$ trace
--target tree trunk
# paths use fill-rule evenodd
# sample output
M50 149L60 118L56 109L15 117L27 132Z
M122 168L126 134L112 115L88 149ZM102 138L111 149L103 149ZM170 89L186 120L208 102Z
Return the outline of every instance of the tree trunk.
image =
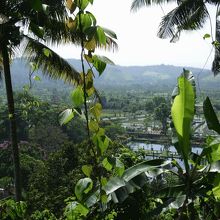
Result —
M15 191L15 197L16 201L20 201L21 199L21 191L20 164L19 153L17 135L16 120L14 108L14 102L12 86L10 68L8 49L6 45L1 45L1 47L3 62L4 74L6 90L8 106L8 110L9 114L8 116L10 121L10 130L11 142L13 157L14 167L14 171Z
M217 5L216 20L216 42L214 46L215 46L215 55L214 60L212 66L212 70L214 73L214 75L216 75L220 74L220 4Z

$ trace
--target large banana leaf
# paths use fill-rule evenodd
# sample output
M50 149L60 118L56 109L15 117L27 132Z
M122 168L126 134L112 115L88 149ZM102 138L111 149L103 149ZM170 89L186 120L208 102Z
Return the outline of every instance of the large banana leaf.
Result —
M173 98L174 98L173 103L171 110L171 114L173 123L177 134L178 140L178 144L176 148L179 154L183 157L185 164L185 168L188 169L188 162L189 154L191 151L190 139L191 129L191 124L194 116L195 108L194 110L195 102L195 94L193 85L194 86L195 85L194 81L194 77L193 77L191 72L186 70L185 69L183 73L178 79L178 85L179 86L174 89Z
M208 96L203 103L203 108L204 114L208 128L215 131L219 134L220 134L220 124L215 112L212 105L210 100Z
M171 162L172 161L168 161L160 159L156 159L156 160L145 161L130 168L126 170L122 176L123 177L112 177L107 184L103 189L109 197L109 201L111 200L116 203L120 202L120 203L124 201L129 195L130 194L137 190L141 189L149 180L151 180L161 174L166 172L171 169L172 169ZM97 191L88 197L85 201L86 206L89 207L93 206L95 204L99 201L99 190L97 190Z

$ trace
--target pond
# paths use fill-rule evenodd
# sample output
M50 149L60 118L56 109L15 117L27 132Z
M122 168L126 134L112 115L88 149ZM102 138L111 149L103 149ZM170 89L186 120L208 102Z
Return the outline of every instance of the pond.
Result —
M169 151L173 153L175 153L177 152L174 146L170 145L156 144L140 142L129 142L127 145L132 149L135 151L139 149L149 150L154 151ZM192 148L192 152L198 154L200 154L202 152L202 148L197 146L193 146Z
M155 152L160 152L161 154L159 155L166 155L168 160L171 160L175 158L179 165L183 168L184 168L184 164L183 159L178 156L177 152L174 146L170 145L155 144L151 143L152 144L141 142L130 142L127 144L132 150L136 151L140 149L148 150L149 152L153 152L154 150L154 154L150 153L152 155L146 155L145 158L147 160L155 159L158 158L158 157ZM193 146L192 148L192 152L197 154L201 154L202 150L202 148L197 146ZM170 155L174 155L174 157L172 156ZM178 157L175 157L176 156Z

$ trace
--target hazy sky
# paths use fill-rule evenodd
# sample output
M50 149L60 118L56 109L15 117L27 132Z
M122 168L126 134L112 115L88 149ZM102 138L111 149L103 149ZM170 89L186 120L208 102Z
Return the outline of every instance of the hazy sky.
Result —
M147 8L145 7L135 13L130 13L130 8L132 0L95 0L93 6L88 9L96 16L98 24L108 28L116 32L118 39L119 50L117 52L111 53L103 51L96 51L100 55L106 55L117 64L122 65L142 65L163 64L167 64L185 66L203 67L210 53L212 47L211 44L211 39L203 40L204 34L212 32L208 21L203 30L191 32L183 32L178 43L170 43L168 39L160 39L156 36L161 18L163 16L163 12L159 6L155 6ZM80 49L73 46L63 46L55 49L61 55L66 58L80 58ZM162 6L166 14L171 9L175 7L175 4L170 4ZM213 57L212 54L205 68L210 68ZM210 7L210 12L214 22L215 9Z

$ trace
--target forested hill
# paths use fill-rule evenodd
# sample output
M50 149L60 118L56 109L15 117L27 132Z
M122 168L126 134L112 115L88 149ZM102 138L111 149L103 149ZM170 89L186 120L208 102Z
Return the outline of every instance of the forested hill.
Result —
M170 65L164 65L142 66L122 66L114 65L116 66L109 65L106 70L101 77L96 77L96 83L98 87L113 86L134 86L138 85L143 86L146 88L153 89L173 88L176 83L177 78L184 68ZM21 59L15 59L12 64L12 74L14 86L19 87L23 86L24 84L28 82L28 73L30 70L29 66L24 63ZM199 80L201 88L207 89L210 88L212 89L219 86L220 82L220 77L214 77L210 70L202 70L198 68L184 67L185 68L191 70L196 78L196 80L199 73ZM40 76L42 79L41 83L37 83L43 86L52 87L60 85L63 82L51 81L46 78L42 77L40 71L33 74ZM79 71L81 65L79 60L69 59L69 61L73 67Z

